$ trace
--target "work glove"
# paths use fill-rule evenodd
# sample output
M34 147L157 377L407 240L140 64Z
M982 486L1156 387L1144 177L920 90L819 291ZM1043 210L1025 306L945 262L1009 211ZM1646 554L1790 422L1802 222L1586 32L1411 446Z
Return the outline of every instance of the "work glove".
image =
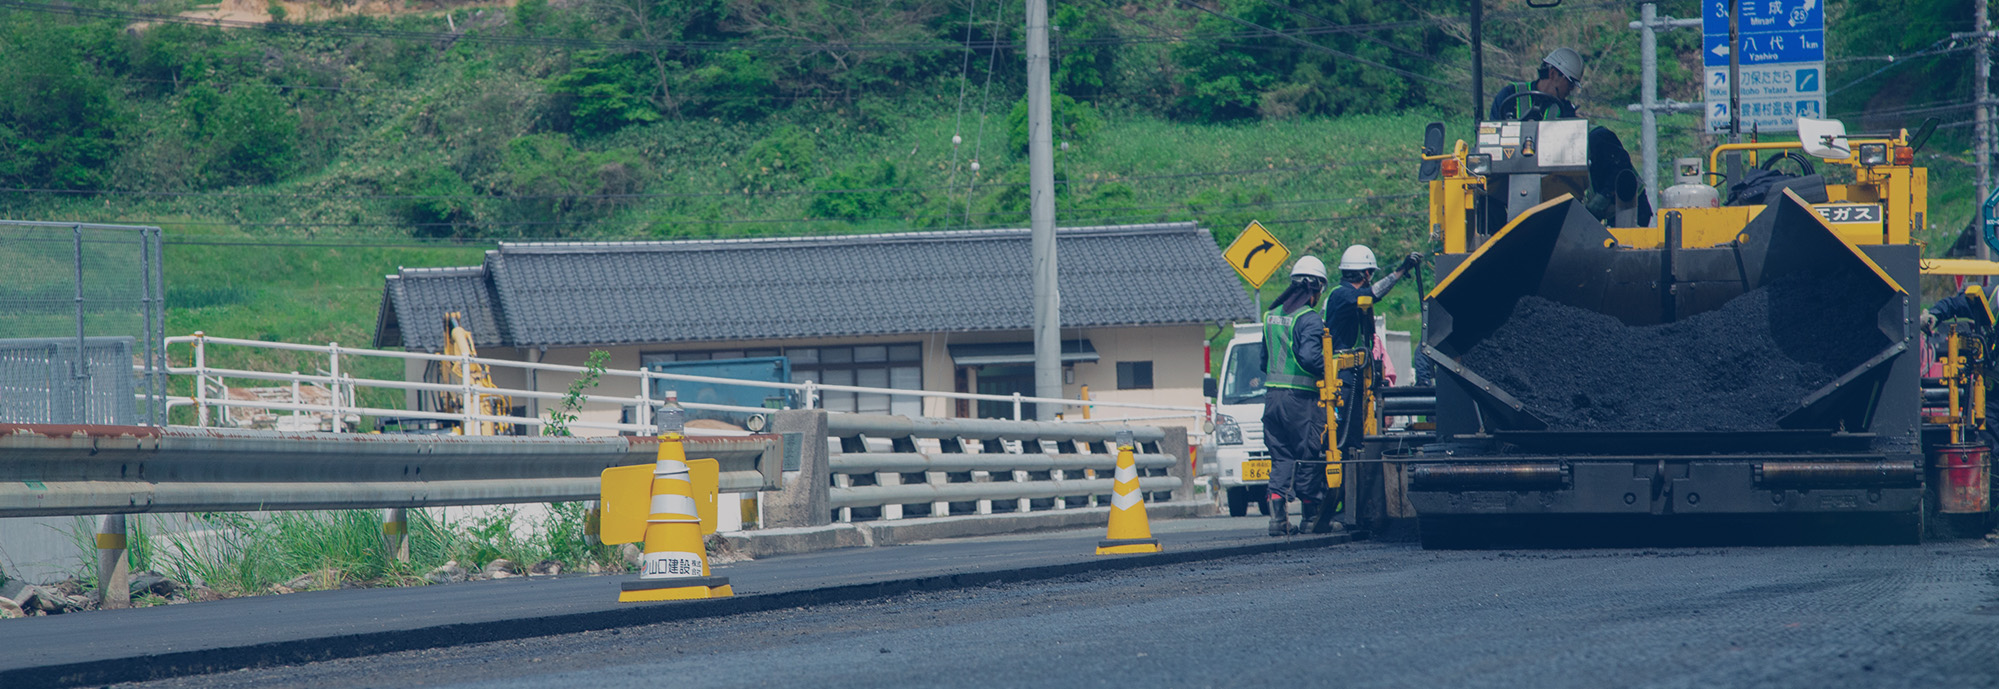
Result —
M1926 333L1933 332L1938 320L1935 314L1925 312L1921 314L1919 321L1922 331Z
M1407 275L1420 266L1423 255L1419 252L1413 252L1408 254L1398 268L1398 272Z

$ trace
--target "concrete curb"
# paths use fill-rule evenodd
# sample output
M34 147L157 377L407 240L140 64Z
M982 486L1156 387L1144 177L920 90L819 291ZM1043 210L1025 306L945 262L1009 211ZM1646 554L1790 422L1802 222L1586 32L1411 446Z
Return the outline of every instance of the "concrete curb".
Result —
M250 668L305 663L398 652L530 638L724 616L786 608L873 599L915 592L936 591L1042 580L1094 572L1110 572L1206 560L1337 545L1366 535L1342 533L1323 536L1285 538L1247 545L1095 558L1046 566L926 576L831 587L575 613L447 625L416 629L358 633L243 646L89 661L0 672L0 686L71 687L146 681Z
M998 535L1046 530L1087 528L1107 524L1110 507L1094 507L1041 512L993 515L973 519L964 517L924 518L745 531L722 535L733 548L754 558L812 552L837 548L899 545L931 540ZM1197 500L1154 503L1145 506L1150 519L1167 519L1208 516L1217 509L1211 502Z

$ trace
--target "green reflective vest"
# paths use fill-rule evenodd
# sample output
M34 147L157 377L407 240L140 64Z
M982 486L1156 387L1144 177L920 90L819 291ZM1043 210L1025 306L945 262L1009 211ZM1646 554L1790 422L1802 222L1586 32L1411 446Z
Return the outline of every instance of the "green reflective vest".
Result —
M1294 326L1297 318L1305 313L1313 310L1309 305L1290 313L1281 313L1275 308L1265 314L1263 322L1263 335L1266 352L1265 387L1317 390L1318 379L1305 370L1298 361L1292 346L1294 342Z

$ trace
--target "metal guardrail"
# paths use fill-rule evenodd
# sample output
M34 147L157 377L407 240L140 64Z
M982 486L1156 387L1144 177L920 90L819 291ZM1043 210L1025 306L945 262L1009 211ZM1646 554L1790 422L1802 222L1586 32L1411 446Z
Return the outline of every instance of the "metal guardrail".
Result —
M593 500L599 495L599 473L609 467L653 463L658 440L646 436L568 438L345 434L167 427L0 424L0 517L125 514L130 513L392 508ZM785 450L777 435L689 437L689 456L719 460L722 492L768 491L777 489Z
M551 401L564 399L564 392L477 387L470 378L471 364L526 371L578 374L587 371L585 367L476 357L342 347L337 343L314 345L216 337L201 333L165 338L170 352L175 344L192 346L192 366L166 366L169 375L196 376L195 397L174 399L172 403L196 406L198 426L211 425L210 407L245 408L332 414L336 420L352 414L480 422L515 424L538 428L547 423L543 418L361 407L356 401L356 387L455 393L464 399L461 410L479 409L478 398L491 395ZM1109 408L1182 412L1177 416L1152 418L1201 418L1204 407L1003 395L805 383L758 381L637 370L607 369L602 372L603 381L630 381L636 389L632 396L584 395L585 402L633 405L646 410L661 402L652 397L652 380L665 380L797 391L805 409L815 409L821 392L848 392L894 396L1012 403L1016 421L1021 418L1024 404L1045 404L1084 409ZM325 373L273 372L223 368L209 365L209 347L215 345L314 353L327 356ZM460 382L440 383L359 378L343 372L343 357L371 357L410 361L456 362L466 375ZM212 386L225 379L256 380L290 384L316 384L330 389L332 403L319 405L253 400L234 400L217 397ZM569 427L653 434L657 429L648 424L609 423L578 420L567 423ZM772 412L765 408L683 402L682 406L692 409L755 413Z
M826 474L828 519L843 522L928 517L969 516L1093 507L1107 502L1115 485L1109 474L1116 468L1116 448L1110 444L1120 430L1131 430L1140 447L1136 458L1142 491L1155 494L1182 493L1189 490L1184 430L1105 423L1058 423L971 419L936 419L854 414L830 414L825 417ZM841 452L829 452L836 443Z

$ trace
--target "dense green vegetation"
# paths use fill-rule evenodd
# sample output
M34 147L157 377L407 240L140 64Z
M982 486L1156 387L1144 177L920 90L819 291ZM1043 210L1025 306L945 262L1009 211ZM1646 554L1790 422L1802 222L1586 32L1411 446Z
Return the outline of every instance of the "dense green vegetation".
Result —
M511 7L409 2L395 15L317 19L293 7L264 26L209 26L157 18L197 8L184 1L81 0L68 11L0 10L0 216L157 224L169 229L169 332L363 344L371 332L383 274L401 266L474 264L484 243L507 238L687 238L1025 225L1022 18L1017 1L891 0L852 4L789 0L519 2ZM1325 254L1362 240L1386 255L1420 248L1425 231L1410 158L1425 121L1445 120L1459 136L1471 102L1462 1L1270 0L1078 0L1054 3L1058 205L1063 225L1197 219L1225 243L1250 219L1261 219L1297 250ZM1923 53L1970 24L1970 0L1832 2L1833 112L1866 129L1915 123L1931 107L1970 100L1968 52ZM1635 5L1575 0L1546 11L1511 0L1487 3L1487 92L1526 75L1548 47L1573 44L1591 59L1582 108L1636 149L1637 46ZM1970 216L1968 127L1946 128L1929 147L1936 252ZM1664 96L1698 101L1698 36L1686 30L1662 35ZM1662 158L1701 151L1695 117L1663 117ZM1387 305L1402 328L1410 322L1406 293ZM1694 3L1664 2L1662 14L1693 15ZM330 17L349 2L302 6ZM1970 116L1959 107L1940 114L1952 123Z

